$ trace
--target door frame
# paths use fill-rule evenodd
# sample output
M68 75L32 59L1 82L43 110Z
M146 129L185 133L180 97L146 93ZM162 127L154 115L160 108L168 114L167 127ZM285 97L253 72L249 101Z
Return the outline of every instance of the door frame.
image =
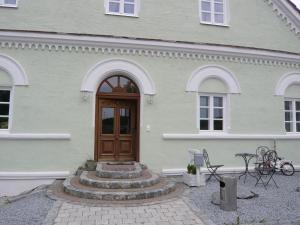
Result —
M129 94L110 93L108 94L98 94L98 92L97 92L95 100L96 100L95 115L95 128L94 149L94 160L96 161L100 160L98 158L98 149L99 129L100 116L99 115L99 103L100 99L125 100L135 100L136 102L136 127L135 148L135 161L138 162L140 161L140 95L134 94L135 95Z

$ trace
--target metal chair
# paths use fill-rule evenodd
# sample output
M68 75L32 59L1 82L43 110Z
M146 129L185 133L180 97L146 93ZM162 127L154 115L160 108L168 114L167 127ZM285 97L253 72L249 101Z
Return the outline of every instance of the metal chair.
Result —
M257 175L257 181L255 185L256 186L258 185L256 184L262 183L265 189L267 189L267 186L270 182L272 180L277 188L279 187L273 177L276 171L276 162L278 158L277 153L277 152L273 150L268 150L263 156L263 161L256 164L255 170ZM263 178L264 177L268 180L265 182ZM268 177L269 175L269 178L267 178Z
M204 148L203 151L203 155L206 165L207 168L210 173L210 176L205 180L208 181L210 180L213 175L217 181L220 181L220 176L216 173L219 168L225 165L211 165L207 151Z
M266 146L259 146L256 150L256 163L260 163L263 162L263 156L264 156L266 152L270 151L270 149Z

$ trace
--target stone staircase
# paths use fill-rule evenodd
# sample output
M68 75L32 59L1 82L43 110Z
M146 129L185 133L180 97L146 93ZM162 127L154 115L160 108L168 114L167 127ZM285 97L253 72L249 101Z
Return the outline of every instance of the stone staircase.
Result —
M78 176L72 176L66 179L63 184L64 192L74 196L87 199L91 199L111 201L133 200L148 199L162 196L173 192L176 188L176 184L152 172L145 166L136 162L119 162L115 163L105 162L101 162L97 164L96 171L84 171Z

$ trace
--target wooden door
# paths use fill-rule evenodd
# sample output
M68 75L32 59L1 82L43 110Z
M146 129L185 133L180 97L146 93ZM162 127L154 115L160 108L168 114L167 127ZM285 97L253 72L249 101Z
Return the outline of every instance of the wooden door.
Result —
M96 134L97 136L97 157L98 161L136 161L137 137L137 101L133 99L104 99L98 98L98 125Z

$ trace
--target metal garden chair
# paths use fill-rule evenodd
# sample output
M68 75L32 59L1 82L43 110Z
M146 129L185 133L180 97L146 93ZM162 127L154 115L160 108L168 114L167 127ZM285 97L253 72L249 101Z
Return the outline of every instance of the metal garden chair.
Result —
M205 180L208 181L210 180L212 176L218 181L220 181L220 176L216 173L219 168L225 165L212 165L210 162L208 154L206 150L204 148L203 150L203 155L206 165L207 168L210 173L210 176Z

